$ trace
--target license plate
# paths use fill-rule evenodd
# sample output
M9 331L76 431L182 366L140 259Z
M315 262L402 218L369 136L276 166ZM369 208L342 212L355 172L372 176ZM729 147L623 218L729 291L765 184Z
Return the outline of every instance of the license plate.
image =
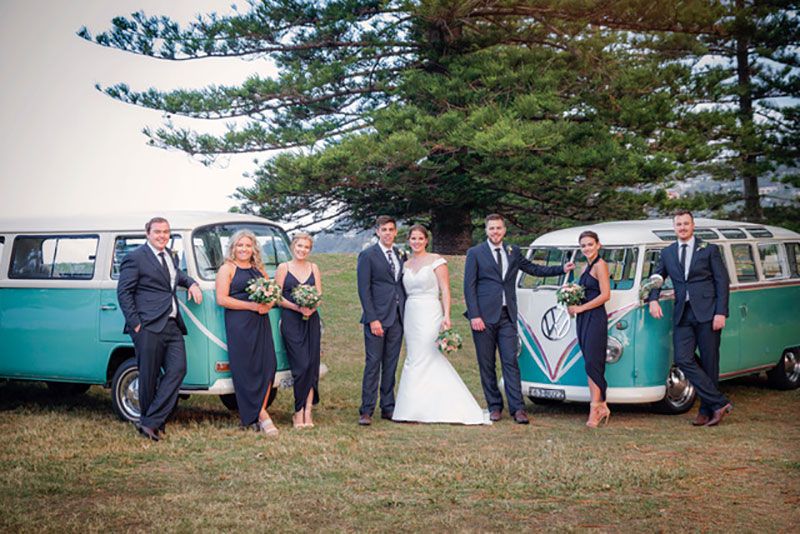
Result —
M545 399L558 400L565 400L565 391L561 389L554 389L534 387L529 387L529 396L532 397Z

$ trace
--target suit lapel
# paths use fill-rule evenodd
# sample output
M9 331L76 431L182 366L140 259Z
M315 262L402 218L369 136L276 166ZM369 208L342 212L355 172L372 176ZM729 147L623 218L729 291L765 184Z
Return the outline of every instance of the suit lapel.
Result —
M377 257L381 260L383 265L386 272L391 279L392 276L391 267L382 247L378 242L375 246L376 252Z
M702 240L696 237L695 240L694 249L692 252L692 256L689 267L688 272L690 276L696 264L699 255L702 249L700 247L703 242ZM687 278L688 280L688 275Z
M148 245L145 244L145 255L149 260L154 269L159 273L163 279L171 290L171 284L168 275L164 271L163 265L160 260L153 252ZM171 255L170 260L171 262Z
M493 248L488 241L484 241L485 249L487 255L489 260L493 266L494 271L497 275L499 279L503 280L502 271L496 260ZM500 246L502 247L502 242Z
M680 261L680 254L679 250L680 246L680 242L676 241L673 245L668 246L664 251L664 253L670 253L670 261L674 262L676 266L676 270L680 277L672 277L683 282L686 281L684 272L681 268Z

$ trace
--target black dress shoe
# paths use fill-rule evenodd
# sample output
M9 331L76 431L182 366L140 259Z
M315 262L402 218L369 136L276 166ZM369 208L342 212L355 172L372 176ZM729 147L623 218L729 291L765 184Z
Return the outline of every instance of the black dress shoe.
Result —
M519 424L529 424L529 420L526 414L523 410L519 410L514 413L514 421Z
M496 422L501 420L501 411L499 410L495 410L490 412L490 416L489 417L491 421Z
M158 433L151 428L137 423L136 427L140 435L144 437L153 441L159 441Z
M393 416L393 412L381 412L381 418L384 419L388 420L392 420Z
M358 424L362 426L367 426L371 425L371 415L369 414L361 414L359 420L358 419Z
M721 422L724 416L732 410L732 403L728 402L725 406L714 411L714 413L710 420L704 426L714 426Z

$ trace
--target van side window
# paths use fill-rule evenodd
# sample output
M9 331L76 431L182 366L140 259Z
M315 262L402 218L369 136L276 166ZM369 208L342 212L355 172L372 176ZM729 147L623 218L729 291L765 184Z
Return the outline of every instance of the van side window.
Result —
M784 263L781 258L782 248L776 243L771 243L767 244L758 244L758 248L762 269L765 279L778 279L788 277L784 271Z
M99 238L96 234L91 236L20 236L15 239L12 254L9 271L9 278L22 279L92 279L94 274L97 247Z
M789 276L792 278L800 278L800 243L785 243L789 268Z
M642 276L642 282L646 281L655 272L662 249L654 249L650 248L645 250L644 258L644 262ZM667 290L673 289L672 279L668 277L664 282L662 289Z
M146 237L143 233L138 235L118 236L115 241L114 250L114 255L112 265L111 278L115 280L119 278L119 271L121 263L125 255L133 250L146 243ZM185 256L182 239L180 235L173 234L167 247L179 258L179 269L185 273L187 272Z
M749 244L732 244L731 249L734 260L736 275L739 282L750 282L758 280L752 250Z

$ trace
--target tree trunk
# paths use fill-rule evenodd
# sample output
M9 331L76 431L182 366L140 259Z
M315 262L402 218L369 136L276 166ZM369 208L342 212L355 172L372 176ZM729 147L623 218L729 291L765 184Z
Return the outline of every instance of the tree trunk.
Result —
M753 125L753 110L751 76L749 61L749 38L745 35L738 35L736 43L736 52L738 83L740 92L739 103L739 110L742 136L739 140L739 150L743 152L742 161L742 173L744 200L744 219L750 221L760 220L762 216L760 201L755 157L749 149ZM736 0L736 6L741 14L745 7L745 0Z
M462 208L449 208L434 211L431 216L432 251L440 254L453 255L465 254L472 243L472 224L470 211Z

